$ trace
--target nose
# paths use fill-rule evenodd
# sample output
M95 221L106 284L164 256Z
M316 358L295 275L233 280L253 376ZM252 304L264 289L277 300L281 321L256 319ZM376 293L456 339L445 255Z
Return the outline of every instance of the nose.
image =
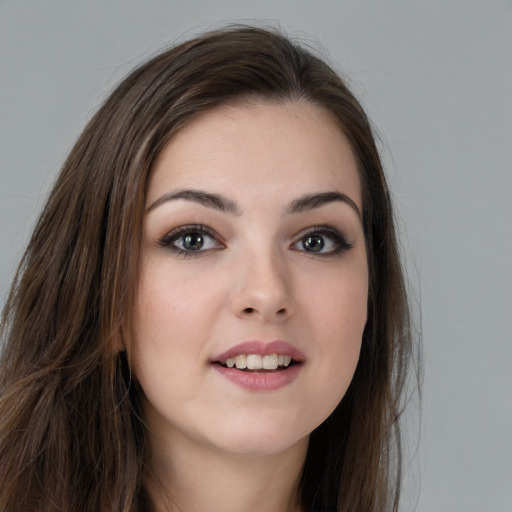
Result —
M239 265L234 266L234 285L231 300L231 308L233 313L240 318L257 320L265 322L283 322L293 315L295 307L293 298L292 281L290 269L287 265L284 257L271 250L265 253L261 251L251 257L242 258Z

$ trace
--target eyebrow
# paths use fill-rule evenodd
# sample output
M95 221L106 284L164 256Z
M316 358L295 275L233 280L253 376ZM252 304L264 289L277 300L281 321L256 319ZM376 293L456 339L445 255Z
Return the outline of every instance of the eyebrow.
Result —
M146 212L150 212L159 206L170 201L182 199L198 203L206 207L212 208L226 213L230 213L240 217L241 211L235 202L218 194L211 193L203 191L191 189L182 189L177 191L165 194L160 197L147 208Z
M181 189L176 191L164 194L152 203L146 210L147 213L167 202L182 199L198 203L206 207L215 209L225 213L230 213L237 216L241 215L242 211L235 202L221 195L193 189ZM316 209L333 202L343 202L352 208L362 221L362 215L357 205L350 197L343 193L331 191L329 192L314 193L304 195L292 201L287 207L286 213L291 214L295 214Z
M362 215L360 210L355 202L350 197L343 193L332 191L334 192L327 192L307 194L291 202L287 209L288 213L294 214L312 210L333 202L342 202L348 204L357 214L362 221Z

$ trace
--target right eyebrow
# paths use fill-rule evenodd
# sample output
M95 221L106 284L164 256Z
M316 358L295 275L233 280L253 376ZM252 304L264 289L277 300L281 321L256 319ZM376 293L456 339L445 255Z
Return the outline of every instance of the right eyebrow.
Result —
M204 206L218 210L223 212L230 213L237 216L241 216L241 210L235 202L227 198L220 195L199 190L193 189L182 189L164 194L157 199L146 209L146 214L163 204L167 202L182 199L198 203Z

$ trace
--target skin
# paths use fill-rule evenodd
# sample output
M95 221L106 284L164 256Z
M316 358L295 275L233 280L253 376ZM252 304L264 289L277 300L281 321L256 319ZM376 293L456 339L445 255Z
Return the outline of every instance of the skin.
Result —
M345 394L356 367L367 314L368 273L365 242L360 215L362 208L357 166L348 141L327 112L306 102L264 103L255 101L212 109L191 121L172 138L155 163L149 178L137 304L129 353L133 370L145 394L145 418L149 431L153 479L149 485L157 510L167 510L171 502L188 511L297 511L297 488L310 432L328 417ZM240 388L212 367L212 358L245 340L285 340L305 355L296 379L277 390L256 391ZM203 234L203 246L193 251L176 253L185 247L183 235L171 235L174 229L190 225L207 225L213 232ZM187 188L221 195L233 211L223 211L190 197L171 199L167 196ZM336 192L349 199L330 201L291 213L290 204L307 194ZM311 227L316 229L314 236L325 244L319 253L303 246ZM339 244L335 237L315 227L327 225L341 234L350 246L336 252Z

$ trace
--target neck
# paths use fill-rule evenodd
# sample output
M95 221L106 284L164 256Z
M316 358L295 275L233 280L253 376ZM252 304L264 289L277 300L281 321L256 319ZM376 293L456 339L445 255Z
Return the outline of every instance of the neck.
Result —
M158 453L154 449L150 465L151 475L147 480L147 488L156 512L203 512L207 510L211 512L266 512L270 511L291 512L298 512L302 510L298 498L301 472L307 449L307 438L279 454L252 455L227 454L214 448L196 445L183 438L180 443L174 442L168 450L159 443L149 443L158 446Z

